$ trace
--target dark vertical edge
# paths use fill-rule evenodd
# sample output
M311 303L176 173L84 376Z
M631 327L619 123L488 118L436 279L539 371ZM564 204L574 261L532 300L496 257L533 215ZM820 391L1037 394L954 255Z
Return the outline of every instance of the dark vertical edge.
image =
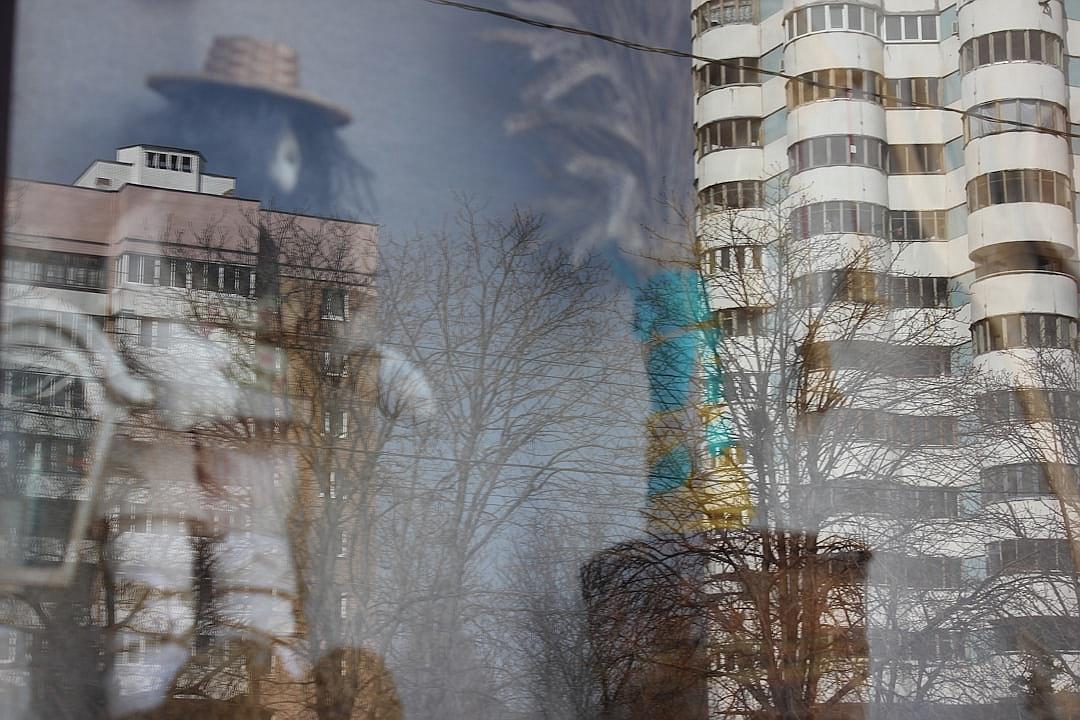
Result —
M4 277L3 270L5 251L5 218L8 171L8 153L12 97L16 7L16 0L0 0L0 278Z

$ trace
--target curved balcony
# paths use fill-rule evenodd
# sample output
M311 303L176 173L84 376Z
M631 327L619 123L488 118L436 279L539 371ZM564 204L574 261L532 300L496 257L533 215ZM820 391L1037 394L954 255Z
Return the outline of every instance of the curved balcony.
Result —
M698 96L696 102L697 111L696 116L697 125L701 126L716 120L738 117L759 117L763 115L762 90L760 85L733 85L710 90Z
M1063 273L1018 271L997 274L975 280L971 286L971 323L990 316L1029 313L1040 313L1077 317L1077 284L1072 277Z
M1021 28L1038 29L1064 36L1064 9L1060 0L1050 0L1050 13L1046 13L1038 2L1025 3L1014 0L981 0L959 6L957 18L960 43L991 32Z
M1072 176L1071 156L1066 139L1052 134L1035 131L1002 133L981 137L969 142L965 149L965 166L968 177L973 178L990 172L1020 168L1036 168L1054 171L1068 177Z
M995 351L976 355L973 360L973 369L980 374L993 377L1007 376L1013 380L1016 385L1036 386L1045 382L1045 370L1040 372L1039 368L1045 368L1048 362L1054 363L1062 377L1069 377L1076 372L1075 362L1076 354L1072 349L1038 349L1016 348L1005 351ZM1012 462L1007 458L999 458L994 462ZM1047 446L1047 452L1052 451L1052 446Z
M836 134L867 135L887 140L886 112L883 106L872 101L842 98L844 99L820 100L801 105L788 113L787 124L787 139L789 145L808 138Z
M966 74L961 80L961 102L963 107L971 108L987 101L1017 98L1032 98L1048 100L1068 108L1070 97L1064 74L1059 68L1043 63L1020 61L1013 61L988 65L977 68Z
M884 73L884 44L879 38L868 34L843 31L831 31L802 36L791 41L786 46L784 52L784 61L785 73L796 75L807 72L832 68L862 68L880 73Z
M713 26L703 31L694 41L693 45L695 54L701 55L712 58L723 58L737 56L749 56L758 57L763 55L761 43L761 34L757 25L741 23Z
M759 148L738 148L713 151L701 157L697 163L697 172L698 186L702 188L719 183L750 179L759 180L765 177L763 165L763 150Z
M866 167L845 165L814 168L803 171L791 177L789 186L791 195L801 198L801 204L833 200L853 200L888 206L888 180L886 175L879 170Z
M1071 208L1045 203L1011 203L985 207L968 215L968 256L976 263L1003 244L1017 242L1043 243L1054 256L1071 260L1076 254L1076 224Z

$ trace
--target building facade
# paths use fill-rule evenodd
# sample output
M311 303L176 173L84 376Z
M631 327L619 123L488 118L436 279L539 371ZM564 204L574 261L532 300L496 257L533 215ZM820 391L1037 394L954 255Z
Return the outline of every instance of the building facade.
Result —
M21 519L3 562L29 566L73 566L67 589L42 591L46 609L37 611L11 596L4 597L4 708L33 717L49 715L52 701L78 712L107 704L114 715L144 710L171 716L300 717L347 698L373 717L394 717L396 702L379 660L349 642L365 599L341 579L361 577L373 564L372 499L361 491L372 461L366 439L376 408L377 361L372 345L376 226L270 211L235 195L235 180L205 173L205 159L195 150L139 145L119 149L115 161L96 161L70 186L13 180L9 199L4 270L6 362L3 372L4 430L1 447L5 479L4 508ZM117 416L98 489L85 484L102 446L95 440L105 414ZM92 503L89 528L75 535L73 554L64 549L79 507ZM286 673L290 654L305 656L308 676Z
M776 362L805 369L799 431L818 441L831 431L837 457L816 486L812 479L788 477L781 486L807 485L805 501L782 491L785 507L815 507L814 513L776 512L763 522L781 531L850 533L873 552L866 607L865 691L847 693L843 703L870 717L1066 716L1079 688L1069 678L1080 653L1076 592L1067 588L1075 574L1076 452L1077 227L1072 103L1080 98L1080 3L1065 0L878 0L839 3L797 0L692 0L698 249L712 313L724 333L728 373L776 387L778 365L764 362L760 343L788 332L795 341L791 355ZM767 461L754 459L755 439L743 436L753 504L761 504ZM713 713L741 714L723 699L733 695L716 692ZM851 307L888 308L861 314L863 326L853 327Z

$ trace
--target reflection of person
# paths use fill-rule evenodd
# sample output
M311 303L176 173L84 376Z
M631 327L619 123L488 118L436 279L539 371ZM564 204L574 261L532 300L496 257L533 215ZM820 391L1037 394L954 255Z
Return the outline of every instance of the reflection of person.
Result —
M148 79L149 86L169 100L167 110L140 123L132 132L142 140L177 147L196 148L237 179L239 192L277 210L352 219L371 211L370 174L349 152L336 131L352 119L347 111L299 89L299 65L296 51L280 43L245 37L219 37L214 40L202 73L155 74Z

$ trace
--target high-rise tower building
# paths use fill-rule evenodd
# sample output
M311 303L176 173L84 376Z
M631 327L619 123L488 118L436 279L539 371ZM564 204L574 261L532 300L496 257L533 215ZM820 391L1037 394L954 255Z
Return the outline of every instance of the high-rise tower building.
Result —
M862 629L867 640L846 644L847 655L865 657L863 669L848 669L865 688L838 696L827 688L805 702L841 704L876 717L1003 717L1012 713L1065 712L1079 688L1068 679L1080 649L1073 538L1080 459L1075 437L1080 408L1075 360L1078 311L1072 105L1080 96L1080 64L1069 48L1080 43L1080 2L1053 0L875 0L839 3L814 0L692 0L698 248L711 311L723 334L730 397L758 522L776 532L849 535L873 552ZM746 668L768 666L759 648L739 673L718 673L714 686L760 687ZM762 402L759 419L739 423L738 397L781 398L781 410ZM714 692L713 712L739 714L737 690ZM766 679L757 706L769 708L776 686ZM779 447L788 438L815 449L795 452ZM776 417L797 414L786 436Z

